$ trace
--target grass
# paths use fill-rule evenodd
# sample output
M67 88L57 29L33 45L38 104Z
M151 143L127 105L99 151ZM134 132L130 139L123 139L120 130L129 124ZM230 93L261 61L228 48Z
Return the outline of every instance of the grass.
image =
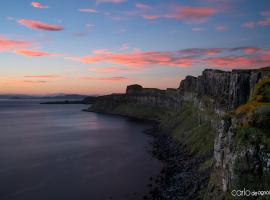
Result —
M193 103L188 103L172 118L174 122L170 122L170 124L174 123L172 127L172 137L177 141L181 143L186 146L187 150L193 155L206 156L210 154L213 150L214 142L213 137L214 139L214 132L212 129L210 120L213 119L208 116L202 111L200 111Z
M236 143L240 145L252 145L261 144L270 145L270 132L269 134L270 126L270 77L266 77L257 83L251 96L250 101L243 105L238 107L235 112L237 116L242 123L240 127L238 128L236 138Z
M117 105L109 107L110 113L146 119L154 120L160 123L161 130L168 133L172 135L173 139L177 142L182 143L191 154L202 156L209 155L213 151L214 141L214 132L211 126L211 120L213 120L213 113L210 108L210 104L202 111L191 102L185 104L180 108L171 108L147 106L138 104L126 103L121 103Z
M270 102L270 76L268 77L266 77L257 83L254 89L254 91L251 97L252 102L253 101L262 102Z
M208 158L210 159L205 160L201 165L199 168L199 171L203 172L210 169L210 167L211 169L214 163L214 159L212 158Z

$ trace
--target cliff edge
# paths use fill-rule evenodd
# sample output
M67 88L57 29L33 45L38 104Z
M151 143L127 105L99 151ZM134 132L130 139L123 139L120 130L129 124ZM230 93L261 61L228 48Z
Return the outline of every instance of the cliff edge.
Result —
M91 111L114 114L153 120L159 122L160 130L168 135L177 143L187 151L190 156L199 160L193 167L200 174L207 175L207 184L195 191L197 198L204 199L233 199L231 191L246 188L253 190L269 190L270 182L270 74L270 67L258 69L223 71L219 70L209 69L204 70L201 76L196 77L188 76L181 82L179 88L163 90L152 88L144 88L139 85L132 85L127 87L125 94L116 94L97 97L97 101L87 110ZM176 198L170 198L164 196L163 199L178 199ZM178 191L176 186L175 192Z

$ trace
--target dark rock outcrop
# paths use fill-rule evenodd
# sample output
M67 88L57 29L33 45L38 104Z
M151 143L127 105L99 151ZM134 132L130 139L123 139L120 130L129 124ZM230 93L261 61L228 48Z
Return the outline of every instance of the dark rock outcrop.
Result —
M205 69L201 76L196 77L188 76L180 83L179 91L183 96L185 100L190 98L197 97L207 96L212 98L216 107L221 108L226 110L233 109L247 102L251 92L253 88L258 81L261 77L261 72L257 70L232 70L232 72L227 72L219 70Z
M197 156L198 152L209 152L204 155L205 159L205 163L203 168L207 168L211 169L211 176L205 199L220 199L215 195L210 196L216 189L224 193L220 198L226 198L226 194L236 186L244 186L248 181L259 189L263 189L270 184L270 141L269 135L270 113L269 103L270 95L270 68L261 68L263 69L225 71L209 69L204 70L201 76L196 77L190 76L181 81L179 88L163 90L152 88L144 88L139 85L132 85L128 86L125 94L111 95L98 97L96 102L88 111L100 112L145 118L150 118L162 123L166 129L172 131L175 138L177 132L181 132L179 141L187 148L198 150L192 156ZM235 109L244 104L248 104L242 110L247 109L249 112L242 112L239 116L235 114ZM210 131L215 133L210 138L213 142L208 142L209 138L200 133L208 134ZM239 145L239 137L242 137L241 141L249 139L243 146ZM208 159L213 160L213 166ZM191 121L185 121L188 117ZM257 177L261 177L261 183ZM190 109L181 109L185 107ZM184 126L189 128L180 128ZM184 142L181 138L185 138ZM205 143L206 151L203 142Z

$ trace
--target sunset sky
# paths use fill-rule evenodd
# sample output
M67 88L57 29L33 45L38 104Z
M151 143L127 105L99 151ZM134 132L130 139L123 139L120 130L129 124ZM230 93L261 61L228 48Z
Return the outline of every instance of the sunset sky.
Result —
M198 75L206 68L215 68L227 70L234 68L250 68L263 67L270 64L270 0L140 0L47 0L41 1L17 0L0 0L1 4L0 13L0 93L41 94L66 93L95 94L106 94L114 92L123 92L127 85L137 83L147 87L154 87L164 89L169 87L176 88L186 75Z

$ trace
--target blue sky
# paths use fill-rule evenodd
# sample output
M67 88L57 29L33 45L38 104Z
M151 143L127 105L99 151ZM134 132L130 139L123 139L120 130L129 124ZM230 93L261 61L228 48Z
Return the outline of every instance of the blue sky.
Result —
M42 1L14 0L5 1L1 0L0 25L0 93L13 93L44 94L62 92L70 93L103 94L114 92L123 92L126 86L133 83L138 83L148 87L156 87L164 89L168 87L178 87L180 80L189 74L196 75L200 74L204 68L217 68L226 70L234 68L255 68L269 65L270 61L270 4L269 0L193 0L150 0L146 1L130 0L46 0Z

